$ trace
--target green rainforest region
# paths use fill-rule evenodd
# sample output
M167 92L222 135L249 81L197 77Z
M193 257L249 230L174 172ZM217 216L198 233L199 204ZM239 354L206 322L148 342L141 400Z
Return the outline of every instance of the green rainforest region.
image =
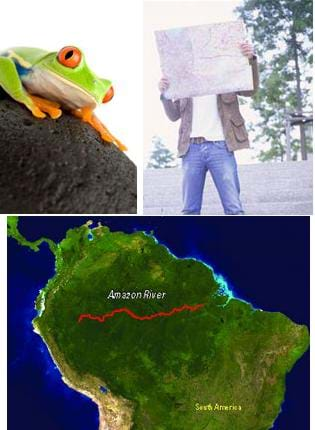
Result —
M236 299L209 266L197 260L176 258L166 247L158 243L153 234L112 232L105 226L90 228L89 223L69 231L59 244L45 238L30 243L18 230L18 217L10 217L8 223L8 235L37 252L42 242L47 242L55 257L56 274L39 293L36 303L38 315L32 323L49 347L50 338L58 347L64 361L80 378L90 374L100 379L111 393L129 400L133 406L132 430L181 430L185 429L202 430L269 430L279 413L285 394L285 376L308 348L309 338L307 327L296 324L283 314L255 309L249 303ZM161 317L143 321L132 318L125 312L116 314L102 322L88 318L79 321L79 315L101 316L120 308L127 308L139 316L168 312L185 304L191 306L199 304L204 305L195 311L184 310L167 317ZM111 292L142 292L146 290L166 293L163 298L149 298L126 299L109 297Z

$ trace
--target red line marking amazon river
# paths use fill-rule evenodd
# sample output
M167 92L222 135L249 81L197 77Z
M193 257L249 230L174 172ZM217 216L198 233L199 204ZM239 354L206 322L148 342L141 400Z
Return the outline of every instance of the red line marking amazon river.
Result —
M81 314L78 319L78 324L84 319L96 320L101 323L105 323L105 320L109 319L115 316L115 314L125 313L134 319L142 321L146 320L150 320L161 317L169 317L177 313L187 310L192 312L197 310L206 305L202 304L198 304L190 306L190 305L185 304L180 307L175 307L168 312L159 312L149 315L140 316L136 314L128 308L122 308L116 309L111 312L101 315Z

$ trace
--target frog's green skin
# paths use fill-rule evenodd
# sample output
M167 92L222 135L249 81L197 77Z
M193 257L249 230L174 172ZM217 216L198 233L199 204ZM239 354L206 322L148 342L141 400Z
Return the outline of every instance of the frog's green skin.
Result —
M45 118L47 112L55 120L62 114L62 108L70 111L75 116L88 123L99 132L104 141L114 143L123 151L127 149L119 140L114 137L92 112L98 104L109 101L114 96L111 81L100 78L91 71L87 65L83 54L77 47L67 46L58 52L48 52L37 48L23 47L10 48L0 54L0 85L7 94L17 101L24 104L36 118ZM78 53L75 65L65 65L60 59L60 54L66 50L71 57L74 52Z
M75 109L85 107L95 108L97 104L101 103L105 95L111 86L111 81L99 78L91 71L87 65L83 53L80 64L74 68L67 67L59 63L57 57L57 52L48 52L37 48L19 47L6 50L0 54L0 86L13 98L24 103L26 94L24 88L30 93L58 103L64 108L69 109Z

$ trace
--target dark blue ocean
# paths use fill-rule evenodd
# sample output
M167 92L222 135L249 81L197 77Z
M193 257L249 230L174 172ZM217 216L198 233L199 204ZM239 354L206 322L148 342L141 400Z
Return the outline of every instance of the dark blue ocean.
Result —
M45 236L57 241L61 240L69 228L81 225L90 219L101 222L112 230L131 232L137 230L154 231L156 238L168 247L172 253L179 257L196 257L210 265L227 280L235 295L266 311L281 311L297 323L309 325L309 275L310 269L309 240L310 234L308 217L143 217L20 217L20 230L30 241ZM31 319L35 316L34 301L39 291L54 274L54 259L47 246L43 244L37 253L19 245L12 239L8 239L8 430L98 430L97 408L89 399L69 388L63 382L39 336L32 331ZM274 430L310 430L310 372L309 353L306 353L287 377L286 401L274 426Z

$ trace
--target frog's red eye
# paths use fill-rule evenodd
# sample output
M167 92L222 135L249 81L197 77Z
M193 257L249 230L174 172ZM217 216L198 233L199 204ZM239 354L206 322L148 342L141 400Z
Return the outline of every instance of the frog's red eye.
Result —
M114 95L114 90L112 86L111 86L105 95L102 102L105 103L109 102L112 99Z
M59 52L57 56L58 61L63 65L70 68L74 68L78 66L79 65L81 61L82 55L79 49L75 47L71 46L67 46L67 47L62 48Z

